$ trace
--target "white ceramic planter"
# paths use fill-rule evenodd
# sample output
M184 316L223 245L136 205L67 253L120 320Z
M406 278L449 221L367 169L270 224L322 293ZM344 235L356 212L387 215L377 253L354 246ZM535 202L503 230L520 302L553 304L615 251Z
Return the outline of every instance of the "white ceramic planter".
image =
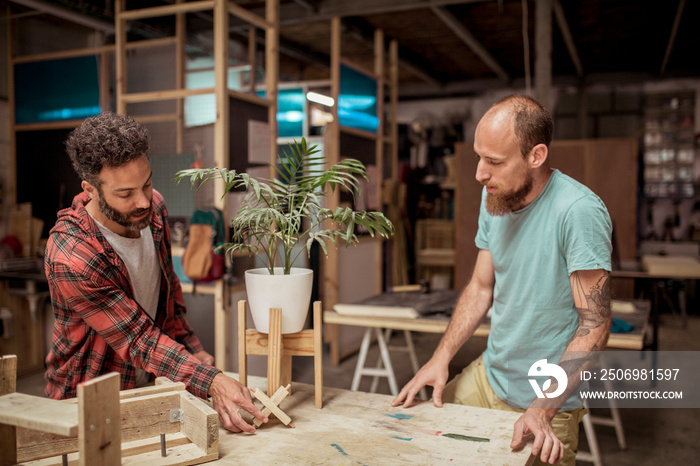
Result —
M282 334L295 333L302 330L309 310L313 281L313 269L292 268L290 275L283 275L283 269L278 267L272 276L266 268L250 269L245 272L246 291L251 312L255 327L261 333L269 333L269 308L282 308Z

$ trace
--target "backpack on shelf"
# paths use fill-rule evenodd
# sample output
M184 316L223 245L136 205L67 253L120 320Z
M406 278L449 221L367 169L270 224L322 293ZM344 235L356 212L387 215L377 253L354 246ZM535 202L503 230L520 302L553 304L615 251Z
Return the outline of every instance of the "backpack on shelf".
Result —
M223 275L225 266L224 255L216 252L216 248L223 244L224 236L223 213L218 209L211 207L207 209L195 211L190 219L187 243L182 260L183 270L186 276L194 282L210 282L220 279Z

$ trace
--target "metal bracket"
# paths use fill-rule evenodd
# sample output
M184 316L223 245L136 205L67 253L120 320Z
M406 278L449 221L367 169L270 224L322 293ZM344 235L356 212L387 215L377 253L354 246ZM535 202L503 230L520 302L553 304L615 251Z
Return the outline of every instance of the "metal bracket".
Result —
M169 418L171 423L177 422L184 423L184 411L185 410L177 408L179 409L171 409L169 412Z

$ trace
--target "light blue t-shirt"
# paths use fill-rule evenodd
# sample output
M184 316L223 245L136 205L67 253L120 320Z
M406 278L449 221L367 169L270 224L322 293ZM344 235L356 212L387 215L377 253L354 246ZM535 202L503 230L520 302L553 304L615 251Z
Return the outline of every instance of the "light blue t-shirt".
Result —
M485 211L486 190L483 190L478 232L475 241L477 248L490 251L495 271L495 281L491 327L484 359L490 384L499 398L512 404L530 404L522 401L518 403L518 393L534 399L534 391L527 382L530 359L548 355L548 363L557 363L578 328L578 316L575 309L569 277L574 271L601 269L611 271L611 242L612 224L604 203L588 187L554 169L545 187L536 199L523 209L500 216L492 216ZM569 410L582 405L579 399L572 397L560 409ZM509 392L508 382L515 378L520 381Z

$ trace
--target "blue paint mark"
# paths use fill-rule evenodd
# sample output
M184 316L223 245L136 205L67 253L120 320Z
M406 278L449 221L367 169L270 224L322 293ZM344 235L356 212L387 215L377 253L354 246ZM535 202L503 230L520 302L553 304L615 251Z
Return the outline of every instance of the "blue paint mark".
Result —
M398 413L392 413L394 414L389 413L391 414L386 414L387 416L401 420L407 420L412 418L414 416Z
M337 444L334 443L330 445L334 447L335 447L342 455L347 456L349 455L344 451L344 449Z
M394 438L400 440L406 441L410 441L413 439L411 438L402 437L396 436L391 436Z

